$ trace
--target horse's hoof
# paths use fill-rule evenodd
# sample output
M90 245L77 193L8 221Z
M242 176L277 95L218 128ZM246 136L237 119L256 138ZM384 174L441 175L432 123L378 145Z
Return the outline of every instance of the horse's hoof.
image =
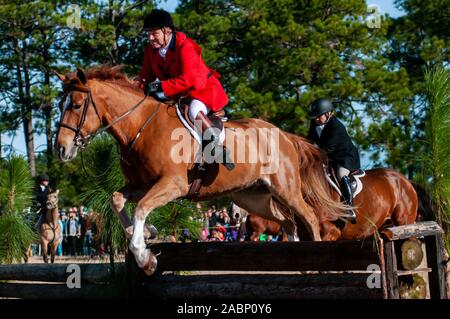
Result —
M157 266L157 259L154 254L150 254L148 261L144 267L143 268L144 271L147 276L150 276L154 274L156 270Z

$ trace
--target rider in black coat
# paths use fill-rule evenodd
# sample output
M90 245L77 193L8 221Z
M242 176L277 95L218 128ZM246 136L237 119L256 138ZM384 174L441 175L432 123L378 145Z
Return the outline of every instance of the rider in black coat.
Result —
M360 159L358 151L352 142L343 124L336 118L332 115L333 107L332 102L327 99L318 99L313 102L311 106L310 115L312 118L309 131L307 138L316 143L319 147L325 151L328 156L330 164L334 167L336 171L341 184L341 188L342 194L347 204L351 206L353 202L352 200L353 196L350 184L349 176L350 172L360 169ZM349 210L349 220L353 222L356 220L356 215L353 210Z
M35 211L37 212L38 218L37 227L39 227L45 217L46 211L47 211L46 204L48 196L49 190L49 176L46 174L41 174L39 177L39 184L36 190L35 197Z

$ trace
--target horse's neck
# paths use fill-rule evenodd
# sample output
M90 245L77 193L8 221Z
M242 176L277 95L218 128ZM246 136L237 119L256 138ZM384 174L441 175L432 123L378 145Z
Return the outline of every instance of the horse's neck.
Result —
M58 208L58 207L56 207L52 209L48 209L47 212L46 218L48 223L52 222L54 225L55 227L58 222L59 217Z
M98 85L98 90L100 94L108 96L107 104L104 105L103 124L108 126L120 116L134 107L141 102L144 96L127 90L122 86L114 83L97 81ZM130 144L138 133L140 128L144 125L145 121L156 111L159 103L152 99L148 98L129 114L112 126L109 131L121 146L126 146ZM159 116L165 112L159 112ZM157 122L159 121L153 121L153 124Z

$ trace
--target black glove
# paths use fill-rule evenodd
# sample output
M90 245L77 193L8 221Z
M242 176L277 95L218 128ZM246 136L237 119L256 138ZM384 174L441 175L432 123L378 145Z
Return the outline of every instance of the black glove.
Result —
M146 85L145 91L146 95L154 95L157 93L163 92L161 82L151 82Z

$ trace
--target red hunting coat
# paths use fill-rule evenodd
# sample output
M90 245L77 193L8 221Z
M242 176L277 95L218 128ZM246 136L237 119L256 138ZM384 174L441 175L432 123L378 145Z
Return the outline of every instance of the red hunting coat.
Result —
M162 88L165 95L170 98L175 98L181 96L187 95L192 98L200 100L212 110L217 111L223 108L229 101L227 96L219 80L220 75L206 65L201 56L202 50L194 41L181 32L174 32L169 47L164 60L159 54L158 49L153 49L150 44L145 49L144 54L143 65L138 77L139 81L148 83L154 81L157 77L162 83Z

